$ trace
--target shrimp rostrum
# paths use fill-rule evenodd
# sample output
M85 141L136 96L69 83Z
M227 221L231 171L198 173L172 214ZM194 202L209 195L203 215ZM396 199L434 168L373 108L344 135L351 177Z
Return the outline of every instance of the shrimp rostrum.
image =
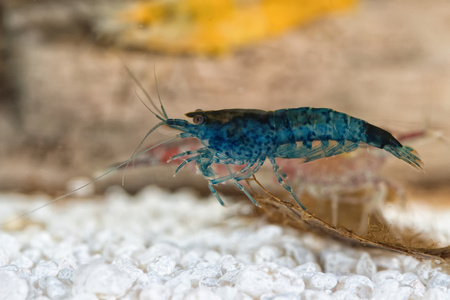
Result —
M410 146L404 146L388 132L363 120L326 108L315 108L307 107L269 111L246 109L228 109L212 111L196 110L185 115L192 119L192 123L185 120L168 118L161 101L159 110L146 92L146 94L155 110L151 112L161 121L149 131L144 139L159 127L164 125L182 132L169 140L176 138L196 138L200 140L203 146L196 150L185 151L174 156L170 159L185 158L176 170L175 174L188 163L194 162L201 173L208 181L208 186L210 190L220 203L224 205L214 186L220 183L231 182L244 193L255 205L260 206L249 192L239 182L249 178L261 168L266 160L270 162L274 173L281 186L288 191L302 209L306 210L294 191L286 175L276 163L276 158L293 159L302 159L307 162L356 150L361 145L368 145L385 150L416 168L422 169L422 162L415 151ZM214 164L232 165L243 166L237 171L233 172L228 167L228 174L220 177L213 169Z

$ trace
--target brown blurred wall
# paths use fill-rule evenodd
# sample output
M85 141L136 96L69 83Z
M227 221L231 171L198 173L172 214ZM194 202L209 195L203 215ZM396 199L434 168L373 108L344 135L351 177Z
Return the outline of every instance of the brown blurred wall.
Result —
M352 13L320 20L279 37L218 57L176 56L119 49L99 44L90 25L96 8L103 9L105 3L62 1L3 1L2 10L0 84L0 190L62 192L69 179L79 176L90 176L98 170L129 157L147 131L158 120L142 106L134 91L135 86L126 73L120 56L156 99L156 90L152 70L156 69L160 93L169 116L184 119L183 114L196 109L246 108L273 109L304 106L327 107L346 112L398 133L423 129L429 120L431 127L442 131L445 136L450 136L450 38L450 5L445 2L364 0L358 9ZM419 174L394 159L388 168L397 178L426 186L446 186L450 181L450 147L435 139L427 138L414 143L426 164L426 174ZM157 181L160 176L151 171L137 176L142 184ZM149 143L159 141L174 134L168 130L161 130L150 137ZM168 176L159 180L169 186L177 182Z

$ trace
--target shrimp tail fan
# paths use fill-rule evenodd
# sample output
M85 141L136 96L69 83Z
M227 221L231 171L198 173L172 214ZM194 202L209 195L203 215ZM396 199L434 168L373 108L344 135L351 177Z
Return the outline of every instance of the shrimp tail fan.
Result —
M423 163L420 158L417 152L413 148L409 146L403 145L394 137L387 131L380 128L369 123L366 123L364 132L363 141L372 146L383 149L392 154L396 157L406 162L418 170L423 170Z
M418 154L412 147L408 146L403 146L399 143L398 142L396 143L392 143L388 145L384 146L384 150L388 151L389 152L398 158L406 162L410 165L419 170L423 170L423 163Z

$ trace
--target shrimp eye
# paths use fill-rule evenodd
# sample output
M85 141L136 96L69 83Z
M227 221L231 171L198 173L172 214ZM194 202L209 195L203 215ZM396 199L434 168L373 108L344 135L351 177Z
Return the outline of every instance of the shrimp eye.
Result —
M193 123L197 125L204 123L205 119L202 115L197 115L193 117Z

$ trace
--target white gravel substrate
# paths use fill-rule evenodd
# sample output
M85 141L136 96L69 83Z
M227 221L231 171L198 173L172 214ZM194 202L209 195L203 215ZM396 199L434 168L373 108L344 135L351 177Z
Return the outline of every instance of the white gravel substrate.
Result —
M241 205L223 208L213 199L200 200L189 192L169 194L156 188L147 188L135 197L128 196L119 190L112 191L102 201L96 200L64 201L64 205L53 205L33 214L25 219L30 225L18 231L0 230L0 299L206 299L296 299L450 299L450 276L439 266L433 267L430 261L421 262L414 258L374 249L352 248L339 242L307 233L300 233L292 229L269 224L265 220L242 216L238 211L248 210L250 206ZM0 200L0 215L1 219L37 206L50 199L31 201L20 195L1 195Z

